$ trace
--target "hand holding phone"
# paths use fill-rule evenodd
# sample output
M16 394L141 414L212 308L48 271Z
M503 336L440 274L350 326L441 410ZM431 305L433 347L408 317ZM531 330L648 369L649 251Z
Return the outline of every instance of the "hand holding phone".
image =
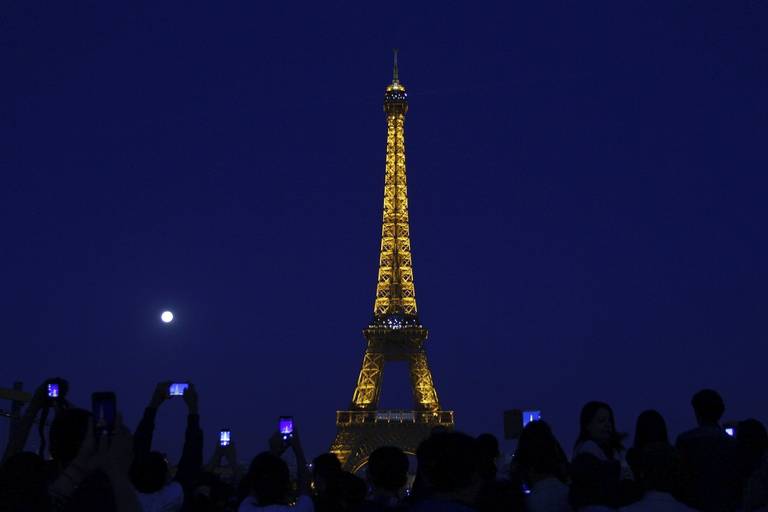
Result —
M281 416L279 420L279 431L284 441L286 441L293 436L294 427L293 422L293 416Z
M183 392L183 399L188 409L188 414L199 414L198 403L198 397L196 389L194 385L188 383L187 388Z
M522 420L522 424L523 428L533 421L537 421L541 420L541 410L529 410L523 412Z
M114 392L96 392L92 394L92 411L94 422L94 430L97 435L111 434L115 431L117 409L116 406L116 396Z
M58 399L60 396L60 385L56 382L49 382L47 385L47 395L49 399Z
M157 383L154 390L148 406L155 409L159 408L162 403L169 398L169 394L170 382L168 381Z
M65 401L65 399L68 389L68 383L64 379L58 378L52 378L45 381L43 388L45 395L44 402L51 406L55 406Z
M189 388L189 382L171 382L168 387L168 396L171 397L183 396L185 390Z

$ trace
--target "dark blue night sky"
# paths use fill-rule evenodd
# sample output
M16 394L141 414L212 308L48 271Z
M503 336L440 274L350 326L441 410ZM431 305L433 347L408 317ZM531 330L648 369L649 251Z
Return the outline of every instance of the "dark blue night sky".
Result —
M21 379L29 389L50 375L70 378L74 400L87 406L91 390L115 390L127 422L134 427L156 381L188 378L199 386L204 427L213 447L217 428L229 426L245 460L261 448L280 414L294 414L312 455L326 449L335 432L335 410L348 407L365 345L360 331L372 317L382 208L385 145L384 88L391 78L391 47L400 47L400 75L410 94L406 138L416 293L422 322L430 329L429 357L442 405L456 410L459 429L500 434L504 408L540 406L567 448L573 443L582 402L599 398L615 406L619 428L630 432L639 411L655 406L667 417L673 434L693 424L689 395L702 386L716 387L727 401L727 419L768 418L763 382L768 351L768 152L768 2L726 2L388 2L366 7L357 2L107 2L7 2L0 15L0 176L0 340L0 387ZM171 454L181 449L183 404L170 403L161 412L155 446ZM385 373L383 407L410 406L404 367ZM158 321L165 307L178 315L170 327Z

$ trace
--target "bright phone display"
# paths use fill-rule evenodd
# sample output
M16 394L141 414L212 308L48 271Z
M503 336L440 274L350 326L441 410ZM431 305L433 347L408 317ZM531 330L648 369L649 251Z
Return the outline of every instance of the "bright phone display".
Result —
M293 416L281 416L279 422L279 432L285 440L293 435Z
M522 416L523 422L523 428L529 423L533 421L539 421L541 418L541 410L534 410L532 411L524 411Z
M174 382L169 385L169 396L173 397L174 396L183 396L185 390L189 387L189 383L183 382Z

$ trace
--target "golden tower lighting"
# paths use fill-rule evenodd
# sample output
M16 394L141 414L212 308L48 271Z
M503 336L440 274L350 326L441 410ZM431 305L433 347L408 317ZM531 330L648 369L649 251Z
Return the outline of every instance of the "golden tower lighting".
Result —
M397 54L395 50L393 80L386 88L384 100L387 128L384 198L380 255L373 319L368 327L362 331L368 343L349 411L337 411L337 434L331 448L347 470L356 471L366 464L370 453L379 446L394 445L413 455L418 445L436 425L453 429L454 421L453 411L441 411L424 347L428 332L420 323L417 313L410 239L406 170L404 124L408 106L406 89L399 79ZM389 361L408 361L414 405L411 410L382 410L378 408L384 364Z

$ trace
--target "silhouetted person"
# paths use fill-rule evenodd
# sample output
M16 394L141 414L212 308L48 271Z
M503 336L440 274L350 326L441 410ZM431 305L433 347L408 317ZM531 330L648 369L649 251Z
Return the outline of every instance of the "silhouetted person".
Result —
M109 435L97 435L94 431L94 424L90 412L80 409L61 409L50 427L50 448L52 459L53 480L48 489L53 509L58 512L97 510L101 512L137 512L142 510L128 475L133 456L131 434L123 425L118 414L114 432Z
M633 446L639 449L643 449L646 445L659 443L669 445L669 440L667 426L663 417L658 411L650 409L642 412L638 417L637 421Z
M85 441L91 419L91 413L83 409L73 408L60 411L55 417L50 430L50 449L54 474L59 475L65 474L78 479L78 483L72 491L66 494L54 492L54 500L58 509L73 510L103 507L104 510L113 510L115 506L113 493L106 475L101 471L93 472L77 459L81 446Z
M475 501L475 507L478 512L522 512L525 510L524 499L522 488L522 481L518 478L511 478L484 482L481 490L478 494Z
M193 493L196 508L192 507L193 512L202 512L209 509L213 511L223 511L229 508L236 508L248 492L244 490L242 497L238 501L238 484L242 481L241 468L238 459L235 442L231 441L225 446L221 446L220 440L216 436L213 453L209 462L195 481Z
M187 507L190 512L225 512L229 510L236 509L238 504L234 502L235 500L235 491L233 487L220 479L218 475L207 471L199 474L194 486L192 494L187 501Z
M408 510L423 512L436 511L457 512L473 510L471 505L475 500L480 481L477 469L477 460L475 440L466 434L455 432L434 433L422 443L417 450L418 471L422 480L424 489L428 489L427 493L415 501Z
M315 457L312 464L313 498L316 512L332 512L338 509L342 491L340 479L343 472L341 464L337 456L332 453L325 453Z
M756 419L748 419L738 423L736 430L736 440L742 454L745 466L745 473L747 477L744 487L743 498L743 512L768 509L768 434L764 425Z
M670 446L667 428L665 420L659 412L655 410L646 410L641 413L637 419L633 446L627 450L626 459L628 464L634 473L635 464L639 464L639 459L643 451L646 446L659 444Z
M586 404L582 409L580 416L580 433L575 446L571 467L572 482L569 499L572 507L580 511L600 510L628 505L640 498L640 489L631 479L629 468L624 466L622 456L623 450L622 435L616 432L613 410L606 403L593 401Z
M157 384L150 402L145 410L134 437L134 460L131 470L131 477L145 512L152 512L156 511L171 512L180 510L185 502L185 497L191 496L193 486L202 468L203 434L199 425L200 421L197 392L192 384L184 392L183 399L188 408L187 423L182 454L177 467L175 478L171 479L168 461L162 453L150 451L155 425L155 419L160 405L169 398L169 381Z
M251 496L243 501L238 510L242 512L247 511L257 511L261 510L275 512L295 510L297 512L310 512L314 510L311 499L307 496L299 497L295 507L291 507L292 493L289 470L287 464L277 455L271 452L262 452L253 459L246 476L250 485Z
M677 438L676 446L681 460L684 474L682 498L691 506L704 511L721 512L735 510L740 502L744 478L744 470L735 440L724 432L720 424L725 408L722 398L715 390L705 389L694 394L691 402L699 426L682 434Z
M479 435L475 440L475 446L478 476L480 480L479 488L475 500L475 507L482 512L494 512L498 510L522 510L523 503L522 484L520 480L516 480L519 486L508 479L502 480L497 480L497 462L500 455L499 444L497 438L491 434L486 434Z
M50 507L50 501L48 495L48 472L46 463L39 455L29 452L19 452L8 458L0 468L0 511L5 512L17 511L32 512L47 512Z
M640 442L642 447L634 452L634 460L632 469L638 482L643 486L644 492L642 498L638 501L621 509L624 512L687 512L695 510L676 499L675 495L678 493L681 481L681 471L679 459L674 449L668 442L661 441L659 442Z
M37 387L30 401L27 405L22 416L13 430L13 434L10 438L3 455L3 461L20 452L23 451L33 426L38 415L40 415L40 423L44 424L50 412L70 408L71 404L64 398L59 398L55 404L51 404L48 394L48 388L47 384L56 380L62 386L62 390L68 389L68 382L62 379L48 379Z
M530 492L525 498L525 507L528 512L569 512L571 508L568 500L569 496L567 458L561 446L553 434L548 424L543 421L534 421L527 424L521 433L513 460L513 464Z
M244 479L249 491L249 496L244 499L238 508L238 512L314 512L314 505L311 497L310 476L307 471L307 465L297 429L291 437L284 439L279 432L275 432L269 440L270 451L261 453L254 458ZM288 466L280 456L289 448L293 450L296 460L298 474L297 479L299 495L292 507L294 496Z
M370 495L366 501L357 510L368 512L395 510L401 506L401 498L408 479L409 460L406 454L399 448L392 446L386 446L375 449L370 455L366 471L367 480L371 490Z
M500 453L498 440L493 434L486 433L478 436L475 441L478 460L478 474L483 481L495 481L497 473L497 463Z
M365 480L349 472L344 471L339 477L340 497L337 508L338 512L349 512L357 510L364 503L368 489Z

